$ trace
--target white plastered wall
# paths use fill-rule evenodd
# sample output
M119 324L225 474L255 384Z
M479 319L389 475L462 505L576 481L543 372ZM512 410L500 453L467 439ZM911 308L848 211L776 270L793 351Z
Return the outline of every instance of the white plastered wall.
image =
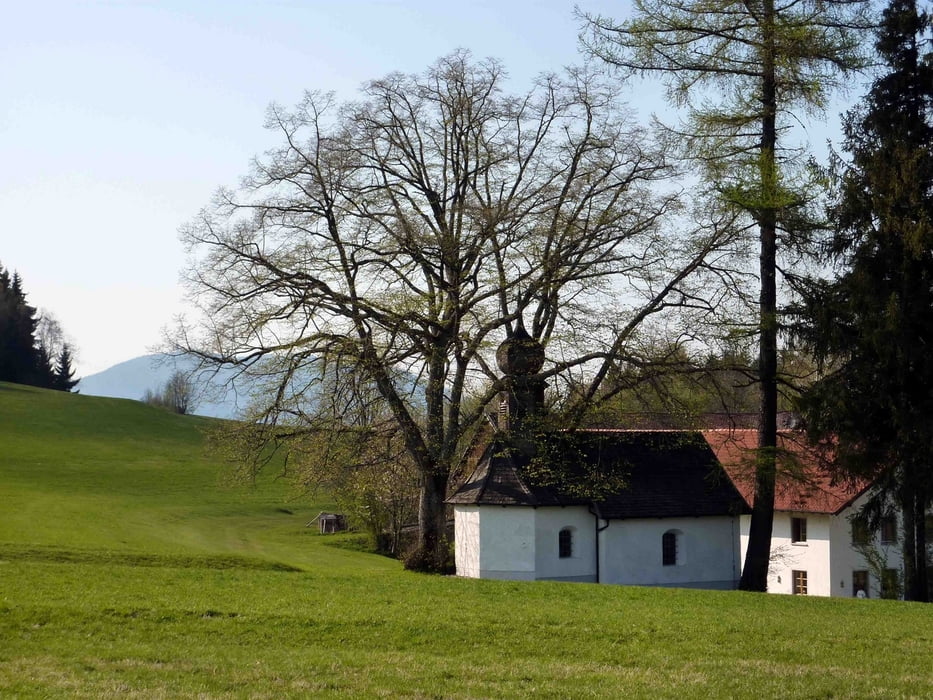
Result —
M853 584L853 572L860 570L865 571L869 570L864 558L853 544L851 517L859 511L867 497L863 495L838 515L832 517L831 528L832 547L831 556L832 595L850 597L855 594ZM903 561L900 543L882 543L879 532L875 534L874 546L887 567L903 572ZM875 575L869 574L869 589L866 597L878 599L881 595L881 583ZM903 533L899 519L898 534L902 538Z
M474 578L480 577L480 512L477 506L456 505L454 509L455 562L457 575Z
M537 579L595 582L596 569L595 556L595 519L585 506L572 507L546 507L534 509L536 537L535 551ZM571 557L560 558L558 544L560 530L567 528L571 531Z
M775 512L772 532L771 553L772 562L769 568L768 592L792 594L792 571L799 570L807 572L808 595L853 597L853 572L868 569L863 557L853 546L850 518L860 507L864 499L860 499L837 515L787 512ZM902 569L901 553L897 545L882 545L876 535L875 544L886 559L889 568ZM807 543L791 543L791 520L794 516L807 519ZM750 516L742 516L741 529L741 556L743 561L747 547ZM870 576L868 597L875 598L880 596L880 583L876 577Z
M737 537L738 524L735 517L719 517L613 520L600 535L600 582L619 584L732 589L737 583L740 563L738 558ZM662 535L671 530L677 532L678 548L678 563L664 567L662 557Z
M793 570L807 571L807 595L829 596L833 593L830 561L831 545L831 516L822 514L787 512L775 512L772 531L771 550L771 561L768 574L768 592L792 594L793 590ZM794 517L806 518L807 538L805 542L792 542L791 522ZM750 524L750 516L743 516L742 541L743 562L748 540L748 528Z
M486 506L459 506L454 507L455 523L455 557L458 576L519 580L548 579L575 581L595 581L594 517L584 507L546 508ZM572 535L572 556L567 558L559 558L558 541L559 533L562 528L570 528Z
M458 575L494 579L531 580L535 579L535 528L534 509L522 507L478 506L455 506L455 555Z

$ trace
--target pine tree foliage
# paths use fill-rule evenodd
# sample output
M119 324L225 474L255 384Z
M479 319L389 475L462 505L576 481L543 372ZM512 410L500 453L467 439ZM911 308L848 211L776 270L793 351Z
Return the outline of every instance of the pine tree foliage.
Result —
M933 502L933 348L933 52L930 14L920 11L913 0L893 0L885 11L876 46L885 71L875 80L868 95L845 119L845 150L851 160L837 159L833 166L838 193L830 212L835 228L826 243L827 259L840 269L840 277L831 281L811 281L806 297L806 325L800 331L828 373L802 401L810 432L818 439L832 440L842 474L875 479L876 487L867 515L876 524L890 507L901 511L904 526L905 596L914 600L929 600L924 514Z
M60 326L55 322L43 324L43 319L38 316L35 307L28 305L20 276L16 273L11 274L0 265L0 381L5 381L70 391L76 384L71 366L72 357L70 347L66 358L67 364L63 366L61 350L53 350L54 345L48 342L48 335L39 331L44 328L57 329L58 337L62 336ZM66 371L61 373L62 366Z
M758 238L760 283L755 330L758 340L757 378L760 388L760 435L756 474L756 494L741 589L766 590L777 462L778 351L779 314L777 304L778 272L782 267L780 253L793 253L817 226L809 215L813 183L803 177L799 159L803 152L793 147L786 134L803 112L820 112L842 73L864 66L858 29L867 26L866 2L855 0L634 0L631 18L621 23L602 16L583 15L587 25L581 41L592 54L624 71L661 76L671 102L687 114L684 124L666 127L670 137L679 142L683 156L696 164L712 208L734 213L737 227ZM739 288L738 293L754 304L752 297Z
M72 352L70 347L66 342L63 346L57 358L51 388L62 391L71 392L80 380L74 379L75 372L72 366Z

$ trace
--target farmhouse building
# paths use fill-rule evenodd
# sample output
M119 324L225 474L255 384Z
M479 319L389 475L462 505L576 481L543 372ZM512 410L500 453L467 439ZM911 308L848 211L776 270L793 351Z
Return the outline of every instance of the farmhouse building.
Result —
M586 430L538 434L531 440L528 427L543 411L543 385L533 378L543 364L543 349L520 328L500 347L496 357L510 387L503 397L499 432L486 447L472 474L448 500L454 509L456 573L469 577L524 580L552 580L732 590L737 586L747 545L753 494L753 458L758 431L738 429L698 431L658 430ZM866 498L867 484L847 488L832 483L819 468L819 461L791 431L784 431L779 438L790 467L777 484L769 592L832 596L878 597L893 584L901 565L896 523L887 524L875 538L874 549L886 571L873 575L858 547L871 543L851 519Z
M868 482L853 485L835 484L820 466L821 457L806 444L802 435L792 431L782 431L778 437L780 474L776 486L768 586L769 592L833 596L879 597L896 592L896 580L903 565L899 539L900 530L896 517L885 520L879 533L870 533L854 519L867 498ZM705 430L703 434L749 507L754 501L754 479L749 465L758 439L756 430ZM873 550L885 571L873 574L860 550L867 546ZM740 517L740 546L743 562L748 540L750 515Z

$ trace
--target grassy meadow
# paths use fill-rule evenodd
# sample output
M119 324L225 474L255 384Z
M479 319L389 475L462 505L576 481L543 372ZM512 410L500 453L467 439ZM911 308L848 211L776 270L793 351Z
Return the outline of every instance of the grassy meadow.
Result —
M320 536L305 524L328 504L294 499L284 482L269 478L249 489L223 486L225 466L205 452L203 434L210 420L177 416L136 402L57 393L0 383L0 697L143 697L147 698L414 697L490 698L511 697L782 697L933 697L933 606L879 600L831 599L571 584L480 581L418 575L403 571L397 562L353 549L353 535Z

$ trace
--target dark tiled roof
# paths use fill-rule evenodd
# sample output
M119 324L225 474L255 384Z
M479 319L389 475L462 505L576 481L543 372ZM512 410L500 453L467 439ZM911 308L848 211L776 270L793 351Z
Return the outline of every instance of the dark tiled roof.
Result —
M700 433L687 431L620 431L589 430L570 433L556 433L547 437L543 453L563 455L567 481L605 477L611 482L624 484L595 499L601 515L607 519L707 516L747 512L747 507ZM457 504L520 506L570 505L592 503L594 499L568 493L555 486L541 486L532 476L528 458L495 442L488 447L474 473L447 502Z

